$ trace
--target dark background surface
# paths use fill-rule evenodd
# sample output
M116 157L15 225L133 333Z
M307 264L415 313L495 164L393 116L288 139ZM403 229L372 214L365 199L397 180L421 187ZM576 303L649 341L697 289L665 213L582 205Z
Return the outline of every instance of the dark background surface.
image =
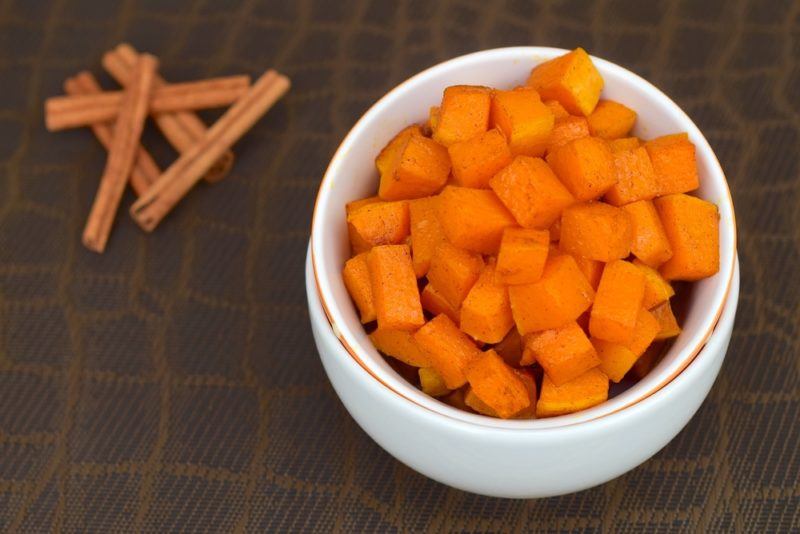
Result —
M0 523L7 531L92 531L186 529L488 530L523 529L594 531L714 530L763 531L800 529L798 343L800 84L800 2L552 2L309 1L277 3L250 1L5 1L0 1ZM653 459L619 479L580 494L533 502L484 498L453 490L415 474L382 451L350 420L326 380L311 339L304 294L303 265L313 199L328 160L348 128L377 97L416 71L462 53L506 45L583 46L648 78L678 102L704 131L727 173L737 207L742 288L737 324L725 366L708 399L687 428ZM100 76L100 54L124 39L161 57L163 76L175 81L277 68L293 78L293 91L236 147L237 163L231 176L216 186L201 184L153 234L145 237L123 211L103 257L83 250L79 238L104 164L104 153L87 129L48 135L43 126L42 99L60 93L63 78L87 67ZM175 156L151 130L144 141L165 167Z

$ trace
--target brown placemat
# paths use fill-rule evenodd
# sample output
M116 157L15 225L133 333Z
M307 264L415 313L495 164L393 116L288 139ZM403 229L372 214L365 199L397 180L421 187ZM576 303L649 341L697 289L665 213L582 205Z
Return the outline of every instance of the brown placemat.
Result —
M800 2L729 2L569 1L548 3L456 1L184 1L0 1L0 523L6 531L233 530L537 530L616 531L693 530L786 531L800 528L798 345L800 82ZM325 378L311 339L304 294L303 265L313 198L328 159L347 130L371 102L404 78L443 59L479 49L510 45L578 45L646 76L678 102L705 132L727 173L737 206L742 287L738 318L728 358L711 395L687 428L653 459L612 483L578 494L538 501L493 500L452 490L412 472L382 451L348 417ZM104 163L104 154L87 130L48 134L43 128L42 99L59 92L63 78L87 66L100 75L100 54L124 39L161 57L164 76L175 81L276 67L293 78L293 91L235 148L238 157L233 174L218 186L200 185L154 234L145 237L126 215L120 218L103 257L84 251L78 239ZM151 131L144 141L164 166L175 156Z

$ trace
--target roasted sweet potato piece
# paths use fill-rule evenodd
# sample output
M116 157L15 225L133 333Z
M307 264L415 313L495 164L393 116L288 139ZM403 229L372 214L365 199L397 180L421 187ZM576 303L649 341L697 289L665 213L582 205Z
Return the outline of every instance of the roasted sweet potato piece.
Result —
M661 265L660 272L666 280L679 280L694 281L714 275L719 269L719 214L716 206L702 199L682 194L675 194L656 199L654 203L673 253L671 258Z
M392 138L389 142L380 152L375 160L376 166L381 176L389 172L396 166L401 154L409 139L413 136L422 136L423 134L419 126L415 124L407 127L402 130Z
M656 340L662 340L674 337L680 334L681 330L673 313L671 307L670 302L667 300L650 310L650 314L657 319L659 325L659 329L655 337Z
M642 147L637 147L630 150L618 150L613 153L617 182L605 193L604 198L607 202L615 206L620 206L640 200L649 200L655 197L657 193L657 185L655 175L647 151Z
M449 87L445 89L435 128L433 130L433 139L445 146L449 146L454 143L467 140L487 131L489 124L491 101L491 93L489 88L478 86L459 85Z
M567 255L548 256L542 277L536 282L532 284L509 286L509 294L513 316L520 334L525 335L532 332L560 327L574 320L591 305L594 299L594 291L571 256Z
M624 345L637 356L641 356L653 341L660 330L659 322L653 314L645 309L641 309L638 314L636 324L632 338Z
M432 139L422 136L417 130L405 135L403 131L398 135L404 137L398 141L397 136L383 151L389 151L387 164L382 165L380 160L383 153L378 157L378 166L381 171L379 190L379 197L385 200L404 200L424 197L438 193L447 181L451 165L447 149ZM392 148L392 145L399 142L399 146Z
M609 142L609 145L613 153L621 151L633 150L641 146L640 140L636 137L625 137L627 138L614 139Z
M504 231L497 260L496 271L496 277L499 282L506 285L526 284L535 282L541 277L548 254L550 233L545 230L538 230L508 227Z
M496 411L490 406L480 399L470 386L465 386L464 403L475 412L479 414L491 417L499 417Z
M484 254L494 254L498 252L503 230L507 227L516 225L516 221L493 191L451 186L447 186L440 195L437 212L446 238L457 247Z
M431 106L429 109L429 115L427 123L427 128L432 137L438 126L439 119L440 113L440 106Z
M491 124L503 132L508 140L508 144L512 153L516 155L541 156L544 152L551 131L554 125L554 115L548 106L542 103L538 93L530 87L520 87L509 91L495 91L492 96L491 115Z
M430 261L438 245L445 239L444 234L437 215L437 207L438 197L427 197L409 201L410 234L411 240L412 260L416 276L420 278L426 275L430 265Z
M552 225L559 217L564 208L574 203L574 198L542 159L518 155L511 164L490 179L490 186L521 226L528 228L546 229Z
M407 201L385 202L378 201L364 204L350 211L347 217L352 248L354 253L365 252L374 246L404 243L409 234L409 210Z
M623 345L593 338L592 342L600 359L600 368L608 377L612 382L619 383L625 375L633 366L638 357L629 349Z
M379 329L394 330L413 330L425 323L419 294L411 260L409 245L383 245L371 248L367 257L373 298Z
M419 346L413 338L413 332L402 330L377 329L369 336L372 342L379 351L414 367L425 367L431 365L430 359L424 351Z
M590 202L571 206L563 211L561 222L561 230L559 248L563 251L573 255L604 262L627 257L631 249L633 234L633 229L629 214L623 210L601 202Z
M432 367L421 367L418 371L421 389L425 393L431 396L436 397L447 395L451 391L447 387L441 375Z
M466 374L471 389L479 398L502 418L509 418L530 406L530 398L525 384L513 369L505 363L501 357L493 350L489 350L471 361L467 368Z
M508 333L503 340L496 344L493 348L504 360L509 365L513 367L519 367L523 351L523 339L516 328L512 328Z
M590 369L599 365L600 361L593 346L581 327L574 321L559 328L533 333L526 336L521 364L528 365L537 362L541 365L545 372L556 385L561 385L577 377Z
M581 47L570 52L536 66L532 71L527 83L538 91L543 99L548 100L553 99L559 101L568 112L574 115L590 115L599 101L599 97L604 84L602 77L593 64L588 54Z
M589 326L592 337L616 343L625 343L630 341L633 336L644 293L644 275L639 268L624 260L615 260L605 266L592 308Z
M608 389L609 383L608 378L599 368L596 367L570 381L558 386L545 374L542 383L540 397L537 403L536 412L536 417L549 417L573 413L600 404L608 399Z
M635 123L637 116L635 111L620 103L610 100L600 100L592 113L587 117L590 131L592 135L606 139L615 139L624 137L629 134Z
M546 144L546 153L552 152L574 140L590 136L588 122L584 117L568 116L556 120Z
M597 290L605 265L603 262L579 256L573 256L577 265L593 289Z
M554 116L555 121L556 120L569 116L569 112L567 111L561 103L556 100L545 100L544 103L550 109Z
M465 373L470 363L474 360L481 357L481 352L469 338L466 334L460 331L454 322L445 315L439 315L427 323L414 334L414 339L427 354L431 362L431 366L441 375L448 389L455 389L464 385L467 381Z
M680 193L691 192L699 187L699 178L696 161L695 146L688 139L686 133L663 136L649 141L644 145L650 157L656 178L658 196Z
M496 129L492 129L471 139L451 144L448 149L452 166L453 178L456 185L475 188L488 188L489 179L506 166L511 163L512 155L504 135Z
M582 137L571 141L549 153L546 158L548 163L558 178L578 201L585 201L599 198L615 184L617 180L614 158L607 142L596 137Z
M666 301L673 296L675 292L670 283L661 276L658 271L636 259L632 263L642 270L645 278L645 290L642 305L643 308L650 310L654 307Z
M349 221L351 214L361 207L375 203L380 202L380 198L376 196L354 201L346 204L346 213L348 224L348 233L352 254L355 255L368 251L372 246L371 244L361 237L355 227Z
M622 207L630 216L633 228L633 239L630 251L642 262L652 267L658 267L672 257L671 247L657 212L652 202L647 200L643 200L628 204Z
M445 314L456 324L460 324L460 310L453 307L441 293L436 289L432 283L428 283L422 291L420 296L423 309L434 316L441 314Z
M366 324L372 321L376 320L376 316L372 293L371 283L367 261L367 253L362 253L346 261L343 271L344 284L360 313L361 322Z
M470 290L461 307L460 329L475 339L487 343L499 343L514 325L506 286L495 281L495 264L491 260L484 268L477 281Z
M458 310L469 292L478 279L484 266L483 259L479 254L460 249L444 241L437 248L431 261L428 277L429 283L435 287L437 292L441 294L453 309Z
M636 361L631 371L632 375L638 379L644 378L658 363L660 360L664 350L664 343L661 341L654 341L640 357Z

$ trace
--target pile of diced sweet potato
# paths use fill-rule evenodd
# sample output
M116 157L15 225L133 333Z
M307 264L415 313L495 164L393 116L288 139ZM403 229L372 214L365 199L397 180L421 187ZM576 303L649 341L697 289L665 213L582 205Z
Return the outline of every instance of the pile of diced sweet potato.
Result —
M439 107L431 109L428 124L410 126L398 133L375 159L380 178L377 196L348 203L346 215L353 256L344 266L344 282L377 349L398 362L423 391L457 407L500 418L531 418L567 414L599 404L608 398L609 382L620 382L626 375L643 376L657 360L660 344L681 332L670 305L674 281L694 281L717 273L719 260L718 213L714 204L686 194L699 187L694 146L683 133L645 141L629 136L638 115L619 102L599 99L604 81L583 48L579 49L534 67L526 86L505 90L476 86L448 86Z

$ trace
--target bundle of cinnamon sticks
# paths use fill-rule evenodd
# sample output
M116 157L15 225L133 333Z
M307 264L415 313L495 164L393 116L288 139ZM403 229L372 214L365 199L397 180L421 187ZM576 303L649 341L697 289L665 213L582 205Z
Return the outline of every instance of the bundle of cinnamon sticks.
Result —
M45 103L45 122L49 131L88 125L109 154L82 238L83 244L92 251L103 253L126 186L130 184L138 198L130 210L132 217L145 231L152 231L201 178L212 183L223 179L234 163L231 148L290 88L290 79L270 69L251 85L249 76L231 76L191 82L169 84L158 75L158 59L151 55L138 53L131 45L124 43L103 55L102 65L124 89L120 91L104 91L90 72L84 71L64 81L66 96L51 97ZM162 172L153 159L139 143L147 116L152 117L156 125L179 154L178 160ZM193 111L229 105L228 109L209 129Z

